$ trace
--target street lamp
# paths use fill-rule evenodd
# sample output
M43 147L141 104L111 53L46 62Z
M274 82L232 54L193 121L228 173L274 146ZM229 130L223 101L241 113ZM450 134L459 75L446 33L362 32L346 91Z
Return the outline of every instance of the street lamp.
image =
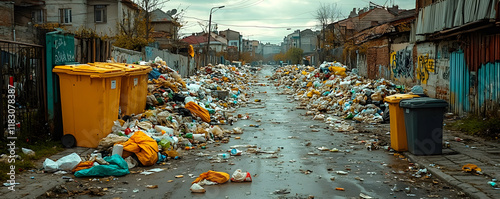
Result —
M215 8L220 9L226 7L224 6L219 6L217 7L216 7L211 8L210 13L209 22L209 26L207 40L207 44L206 59L206 63L204 64L208 65L209 50L210 42L211 25L211 21L213 10Z

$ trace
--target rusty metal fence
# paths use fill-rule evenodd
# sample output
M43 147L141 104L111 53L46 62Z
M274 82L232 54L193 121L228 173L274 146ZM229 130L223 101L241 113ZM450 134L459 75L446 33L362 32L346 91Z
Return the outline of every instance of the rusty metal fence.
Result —
M45 116L45 101L44 92L45 79L44 70L44 47L40 45L17 42L4 40L0 40L0 56L1 96L2 102L0 112L2 113L0 119L2 125L4 129L2 139L6 139L7 135L6 132L8 124L8 119L12 119L12 113L15 117L16 129L16 136L28 139L36 138L44 135L48 135L47 129L44 127L46 123ZM13 85L15 92L15 103L7 103L9 92L9 85Z

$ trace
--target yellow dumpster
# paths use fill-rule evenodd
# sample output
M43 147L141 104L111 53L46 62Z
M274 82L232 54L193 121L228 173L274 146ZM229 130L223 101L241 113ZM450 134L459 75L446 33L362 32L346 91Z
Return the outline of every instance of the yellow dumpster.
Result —
M419 95L405 94L394 94L396 95L386 96L385 101L389 103L390 127L391 148L397 151L408 151L407 138L405 124L404 113L403 108L399 107L399 102L404 99L410 99L414 98L419 97Z
M122 78L122 82L120 98L120 106L122 115L126 115L137 114L143 113L146 106L147 93L148 91L147 87L148 73L153 69L149 66L137 65L133 64L117 63L109 63L97 62L93 64L89 63L98 67L107 66L115 68L120 69L126 73Z
M113 121L118 119L121 82L121 76L125 74L122 70L111 68L99 68L84 64L72 65L57 66L52 70L59 75L61 101L61 105L63 121L63 131L65 136L69 134L74 136L77 146L83 147L96 148L100 140L105 137L112 131Z

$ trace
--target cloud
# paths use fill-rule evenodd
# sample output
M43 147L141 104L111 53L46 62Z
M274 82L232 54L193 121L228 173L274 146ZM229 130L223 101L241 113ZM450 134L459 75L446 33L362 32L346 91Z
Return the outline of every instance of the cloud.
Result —
M163 9L165 11L174 8L187 9L184 16L185 25L181 30L181 35L191 35L191 33L202 32L203 28L207 27L211 8L214 7L224 5L225 7L212 13L212 24L217 24L218 30L225 30L229 29L237 31L241 33L245 39L252 39L258 40L264 43L268 42L278 44L283 41L283 38L287 35L298 29L303 30L305 29L320 30L318 23L314 16L315 12L322 2L323 4L336 3L344 18L348 16L350 11L354 8L360 8L367 7L371 1L381 5L385 3L388 5L396 4L403 9L411 9L415 8L415 0L333 0L328 1L324 0L319 1L317 0L170 0Z

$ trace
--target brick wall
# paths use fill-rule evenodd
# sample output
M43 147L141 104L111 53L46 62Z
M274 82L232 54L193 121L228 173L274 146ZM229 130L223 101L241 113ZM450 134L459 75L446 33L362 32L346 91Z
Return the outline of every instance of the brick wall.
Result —
M12 24L13 20L12 16L13 8L13 4L8 2L0 2L0 26L5 26L10 27Z
M367 51L367 58L366 56L367 64L367 74L368 78L375 79L388 76L384 73L386 73L389 65L390 59L390 54L386 39L379 39L369 42L368 45L370 46Z

